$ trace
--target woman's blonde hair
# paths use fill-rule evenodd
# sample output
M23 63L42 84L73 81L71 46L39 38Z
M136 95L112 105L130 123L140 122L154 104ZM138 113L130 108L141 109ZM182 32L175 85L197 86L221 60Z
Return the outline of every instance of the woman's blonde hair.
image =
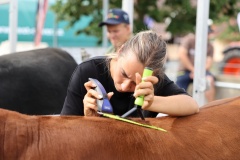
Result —
M131 53L135 54L139 62L140 62L146 67L152 68L155 76L158 75L161 77L163 76L164 65L166 53L166 44L164 40L154 32L150 30L146 31L142 31L138 33L126 42L124 44L121 48L119 52L120 52L118 56L123 56L127 54ZM115 53L109 55L109 58L116 58L117 55Z

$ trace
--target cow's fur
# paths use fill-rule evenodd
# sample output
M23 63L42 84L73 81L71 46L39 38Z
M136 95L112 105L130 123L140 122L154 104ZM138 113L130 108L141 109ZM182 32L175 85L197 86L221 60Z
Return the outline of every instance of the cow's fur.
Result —
M20 112L21 113L38 115L43 114L59 114L62 108L63 104L66 94L68 83L73 72L77 65L75 61L70 55L70 54L62 50L54 48L47 48L41 49L14 53L2 56L0 56L0 108L2 108Z
M32 159L36 160L41 159L55 160L85 159L89 160L94 159L161 159L165 160L176 159L181 159L194 160L198 159L211 160L239 159L240 155L240 97L236 97L210 103L200 110L200 113L191 116L183 117L170 117L148 118L146 123L167 129L167 133L111 119L98 117L58 116L29 116L1 109L0 112L0 159ZM142 122L140 119L134 119Z

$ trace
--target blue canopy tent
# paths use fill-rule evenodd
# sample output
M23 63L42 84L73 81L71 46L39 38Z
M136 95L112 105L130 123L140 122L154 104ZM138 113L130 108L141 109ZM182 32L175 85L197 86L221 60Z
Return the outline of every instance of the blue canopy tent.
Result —
M32 42L34 41L35 32L35 28L36 14L38 0L20 0L22 1L14 0L8 0L10 1L0 4L0 42L10 39L9 34L13 34L12 32L16 32L17 37L17 41ZM56 30L57 36L58 47L94 47L98 46L97 42L99 41L97 37L85 35L86 34L75 35L76 30L84 28L89 25L89 23L93 18L89 16L83 16L72 28L66 29L67 22L63 21L57 24ZM46 42L49 46L53 46L54 40L55 17L54 12L48 9L42 34L42 42ZM49 0L49 7L55 3L55 0ZM13 27L15 28L11 30L11 23L15 23Z

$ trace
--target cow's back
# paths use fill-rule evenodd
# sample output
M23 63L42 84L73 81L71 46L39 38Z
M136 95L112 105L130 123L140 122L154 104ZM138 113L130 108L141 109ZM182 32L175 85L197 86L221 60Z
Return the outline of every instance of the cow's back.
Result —
M60 49L52 48L47 48L43 49L40 49L22 52L18 52L14 53L8 55L0 56L0 108L3 108L12 110L27 114L59 114L63 105L64 100L66 93L67 88L70 77L77 65L74 59L66 52Z
M112 119L96 117L66 116L28 116L0 109L0 157L3 159L19 158L26 159L155 159L218 159L239 159L240 155L240 129L240 120L239 116L240 112L240 97L213 102L201 109L199 113L191 116L183 117L172 117L146 118L146 122L135 118L134 120L164 128L167 132L159 131L119 121Z

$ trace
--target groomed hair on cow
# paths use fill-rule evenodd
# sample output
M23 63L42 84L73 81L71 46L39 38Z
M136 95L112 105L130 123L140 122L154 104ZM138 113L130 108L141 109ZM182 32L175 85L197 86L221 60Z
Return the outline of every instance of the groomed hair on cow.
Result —
M98 117L64 116L29 116L7 110L0 109L0 159L32 159L36 160L45 159L55 160L84 159L158 159L166 160L171 159L189 159L193 160L198 159L226 159L237 160L240 156L240 115L240 97L235 97L212 102L201 108L200 113L185 117L174 117L146 118L147 123L166 129L167 133L111 119Z

